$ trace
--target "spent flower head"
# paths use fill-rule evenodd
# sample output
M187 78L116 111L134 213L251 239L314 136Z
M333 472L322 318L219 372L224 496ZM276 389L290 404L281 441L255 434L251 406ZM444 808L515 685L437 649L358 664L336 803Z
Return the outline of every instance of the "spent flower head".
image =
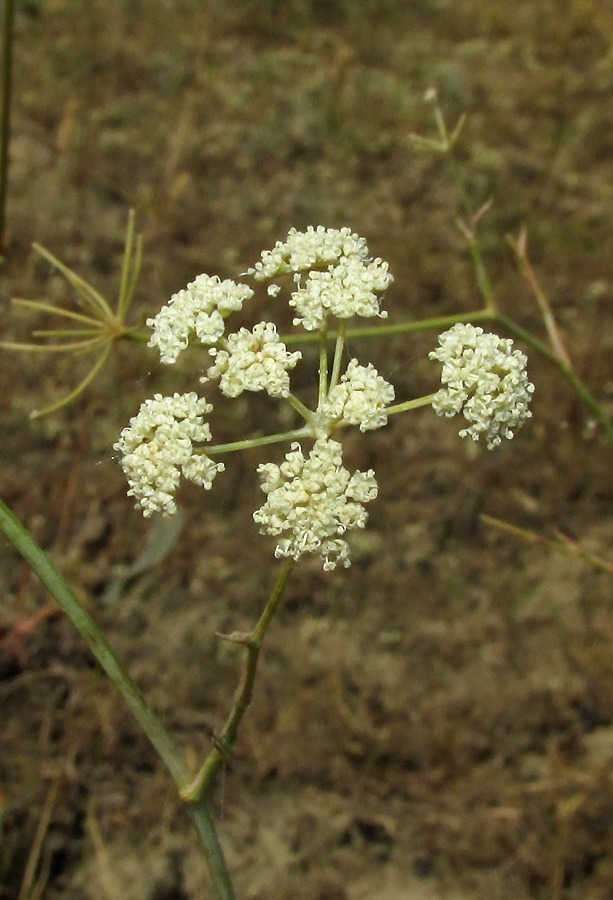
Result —
M459 431L461 437L469 436L476 441L483 435L489 450L501 444L501 437L512 438L515 431L532 415L528 407L535 386L529 382L526 372L527 358L520 350L513 350L513 341L494 334L486 334L481 327L458 323L439 337L440 346L428 355L443 364L441 379L444 386L433 398L432 407L438 415L453 416L461 411L470 426Z

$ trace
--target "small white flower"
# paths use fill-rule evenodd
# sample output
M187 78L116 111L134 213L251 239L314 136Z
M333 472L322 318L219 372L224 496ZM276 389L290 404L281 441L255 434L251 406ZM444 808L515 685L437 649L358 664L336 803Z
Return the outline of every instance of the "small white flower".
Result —
M163 307L155 317L147 320L147 325L153 329L153 334L147 346L159 348L161 361L165 363L174 363L180 354L188 345L190 336L194 333L202 343L208 345L215 344L224 333L224 319L230 312L240 310L244 301L253 296L253 290L246 285L236 283L230 280L221 281L218 277L201 274L184 289L173 295L167 305Z
M251 332L245 328L229 335L226 341L226 349L209 351L215 358L215 364L208 369L206 379L220 378L220 388L227 397L236 397L245 390L254 391L265 391L272 397L288 397L290 381L287 370L293 368L301 357L301 351L289 353L286 346L280 339L274 324L261 321Z
M349 565L349 549L346 541L339 537L349 529L364 527L368 515L362 504L376 497L378 489L373 470L351 473L342 466L342 446L337 442L325 438L316 441L308 456L304 456L299 444L294 443L280 467L274 464L262 464L257 468L262 480L262 490L268 495L265 504L254 513L254 521L260 525L260 533L280 536L275 553L276 557L290 557L296 560L306 553L317 553L322 557L324 570L332 570L339 562L345 567Z
M445 386L435 396L431 405L438 415L452 416L462 411L470 426L460 431L460 437L470 436L475 441L484 436L489 450L501 443L501 436L511 439L514 432L531 414L528 407L535 386L528 381L526 370L527 358L520 350L513 350L513 341L494 334L484 334L483 329L469 324L457 324L439 337L440 347L429 353L430 358L443 362L441 381Z
M287 238L284 242L278 241L272 251L264 251L261 255L261 261L248 271L257 280L261 281L291 272L301 272L335 263L342 257L364 259L368 258L368 250L365 239L353 233L346 227L339 230L320 226L316 228L309 226L305 232L299 232L294 228L290 229Z
M383 427L387 422L387 414L386 407L390 405L394 399L395 394L393 386L384 379L370 363L366 367L359 365L357 359L352 359L338 384L329 392L328 396L318 409L318 413L327 421L337 424L348 424L359 425L362 432Z
M211 441L210 426L201 418L212 410L212 404L192 393L167 397L157 394L142 404L138 413L123 430L114 448L122 454L121 464L130 484L128 495L137 498L136 507L142 509L145 517L159 511L168 516L177 512L174 495L182 473L186 478L209 490L217 473L224 470L224 465L194 452L193 442Z
M293 292L289 303L299 314L293 321L295 325L301 324L307 331L321 328L329 315L345 319L356 315L364 317L387 317L387 312L380 310L378 298L374 291L384 291L394 279L388 272L388 264L379 258L369 263L357 258L344 258L335 266L330 266L325 272L315 271L310 273L304 286Z

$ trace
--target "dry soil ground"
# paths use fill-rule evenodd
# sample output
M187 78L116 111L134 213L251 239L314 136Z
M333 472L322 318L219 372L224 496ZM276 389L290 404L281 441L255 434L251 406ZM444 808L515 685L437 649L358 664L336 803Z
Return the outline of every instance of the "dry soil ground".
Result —
M391 322L474 310L481 305L470 255L456 219L466 215L444 158L415 150L410 133L432 133L432 108L422 98L434 84L449 122L468 116L457 154L460 176L473 210L492 200L479 226L483 255L502 310L546 341L535 298L519 274L505 236L527 224L532 258L578 372L610 416L613 412L612 243L613 6L609 0L418 0L299 0L225 3L190 0L46 0L17 9L7 255L0 273L4 338L23 340L38 321L10 309L13 295L73 302L62 280L30 251L33 240L43 244L108 296L116 290L127 211L133 206L145 238L144 265L132 315L137 324L200 272L234 278L294 225L348 226L367 238L373 254L388 260L396 279L385 300ZM346 435L352 465L376 470L380 487L366 530L355 537L351 569L325 574L315 560L300 564L265 644L254 700L215 798L215 812L240 900L602 900L613 897L613 614L610 574L552 544L530 544L482 523L484 513L551 538L557 527L596 554L612 559L611 446L554 366L532 353L533 417L511 443L491 453L459 440L456 424L422 410L367 435ZM154 393L197 389L197 352L168 372L145 347L122 345L86 394L56 415L29 423L28 412L65 394L87 370L83 357L3 354L0 370L2 421L0 491L75 587L194 764L227 715L241 655L214 635L252 625L277 574L269 543L258 535L250 514L261 503L254 466L282 454L263 449L232 458L210 494L193 487L182 492L183 528L165 558L128 583L114 604L103 603L108 587L143 552L152 528L129 501L111 444L141 401ZM195 833L161 764L67 620L54 612L25 628L50 599L9 545L0 547L0 782L2 810L0 896L9 900L201 900L211 896ZM404 400L436 389L436 370L427 357L437 333L353 342L351 351L374 362ZM277 405L255 396L218 409L214 423L219 440L278 430ZM299 392L313 390L312 354L297 375ZM263 294L244 320L271 315L273 303Z

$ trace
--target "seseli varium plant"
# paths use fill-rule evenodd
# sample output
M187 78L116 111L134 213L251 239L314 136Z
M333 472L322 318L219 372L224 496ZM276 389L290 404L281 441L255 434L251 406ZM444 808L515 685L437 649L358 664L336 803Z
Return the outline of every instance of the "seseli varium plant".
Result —
M378 485L374 470L352 471L344 464L342 438L348 427L364 433L385 426L391 416L430 406L438 416L462 416L459 434L493 449L512 436L530 416L529 404L534 389L526 374L526 356L509 340L481 328L501 328L554 365L575 391L587 411L613 441L613 428L601 405L574 371L549 307L528 260L525 233L513 245L523 274L536 294L552 348L500 311L483 259L477 228L490 203L473 213L453 153L464 119L450 133L432 92L437 138L412 137L419 149L446 157L462 201L464 219L458 223L471 253L483 306L473 311L419 321L387 322L382 296L393 280L386 262L371 257L364 239L345 228L293 229L236 282L202 274L175 295L148 324L146 336L126 322L140 267L141 249L130 217L116 311L94 288L45 250L40 252L69 279L85 309L78 312L37 301L17 301L39 312L53 313L76 323L73 328L34 332L43 341L69 338L59 345L3 343L11 350L102 351L91 370L69 395L36 415L53 411L74 399L86 388L120 340L149 341L164 365L173 365L190 343L204 347L190 392L156 396L145 401L114 444L137 507L146 515L173 516L177 510L177 493L182 477L208 490L223 473L226 454L260 446L287 445L283 462L264 462L257 468L264 499L253 515L255 529L275 540L275 556L281 561L272 592L253 630L219 636L245 650L243 667L227 719L213 737L210 751L198 766L192 766L111 649L106 638L24 526L0 499L0 529L37 572L117 687L171 775L199 833L217 898L235 900L235 892L211 815L211 791L236 742L238 730L253 693L260 649L298 559L314 556L326 571L351 565L351 531L367 525L366 505L377 497ZM396 399L394 387L368 361L347 356L347 337L379 338L428 329L441 333L429 356L442 381L437 391L418 398ZM291 430L255 437L238 433L232 443L215 443L208 419L214 403L231 400L246 392L264 392L289 408L296 420ZM293 311L295 333L281 337L273 321L256 322L250 327L232 327L234 313L247 314L256 289L266 287L271 304L286 302ZM292 391L292 376L303 359L300 351L287 348L319 343L316 399L312 402Z
M366 526L366 504L377 498L378 486L374 470L350 471L344 464L341 438L347 427L365 433L385 426L389 417L430 405L439 416L464 415L460 435L483 441L490 450L512 436L528 417L533 386L526 375L526 358L512 343L471 324L457 323L441 335L429 358L442 365L440 390L422 397L396 402L394 387L368 362L346 357L346 329L353 318L385 319L381 296L393 280L386 261L371 258L365 240L347 229L309 228L304 233L293 229L236 282L201 274L147 322L152 331L148 345L158 349L161 361L172 366L191 341L203 344L209 357L199 390L165 397L159 394L143 403L115 444L136 505L146 517L156 513L171 517L176 511L176 493L182 477L209 490L224 470L223 456L249 448L280 443L290 444L282 463L261 463L257 470L265 500L252 516L261 534L275 538L275 556L284 561L271 595L253 631L220 636L246 649L244 667L226 723L214 738L211 752L189 781L179 785L181 797L196 809L207 808L213 781L235 743L240 722L251 698L261 645L297 560L306 555L318 557L325 571L350 566L350 531ZM281 304L284 286L289 286L287 302L294 312L293 324L319 338L317 402L309 406L292 391L291 376L303 357L300 351L290 352L271 320L231 330L232 313L247 309L257 283L266 283L269 296ZM296 428L255 438L239 435L233 443L215 444L208 421L214 395L234 399L245 392L263 392L294 409ZM213 880L221 897L235 896L218 843L213 853L207 850Z
M172 516L177 510L176 496L182 477L208 490L223 473L226 454L265 445L289 444L282 463L264 462L256 469L265 498L252 517L259 532L274 539L276 557L282 560L273 590L253 630L220 636L245 650L243 667L228 716L199 767L192 768L110 648L106 638L17 518L0 500L0 528L43 579L121 693L172 776L198 830L216 894L222 900L235 900L235 892L211 815L210 800L215 779L234 748L241 720L251 700L262 642L299 558L316 556L325 571L351 565L350 533L367 525L366 504L377 498L378 486L374 470L352 471L344 464L342 435L350 427L365 433L385 426L389 417L430 405L437 415L464 417L460 433L493 449L512 436L531 414L528 406L534 389L526 374L526 358L511 342L470 323L455 321L428 356L442 368L440 389L423 397L397 401L394 388L369 362L346 356L346 339L351 319L386 319L381 297L393 280L386 262L370 256L365 240L347 229L309 228L303 233L293 229L236 282L201 274L147 322L151 330L149 345L158 350L162 363L173 365L190 342L202 345L206 354L191 391L146 400L115 443L132 497L144 515ZM238 434L232 443L215 444L208 418L220 394L224 403L246 392L263 392L290 407L297 420L293 429L256 437ZM282 304L284 292L303 340L319 340L316 401L309 405L292 391L292 375L303 358L300 350L287 350L295 335L282 339L273 321L232 329L232 315L242 310L246 314L256 287L265 285L271 301ZM377 323L361 330L372 335L397 327Z

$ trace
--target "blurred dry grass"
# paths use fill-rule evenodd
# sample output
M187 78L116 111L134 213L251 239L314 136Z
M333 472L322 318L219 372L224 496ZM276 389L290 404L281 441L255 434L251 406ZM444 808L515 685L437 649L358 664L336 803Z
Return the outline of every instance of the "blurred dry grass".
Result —
M37 16L18 15L8 259L0 275L0 295L64 297L65 287L30 252L38 240L104 291L117 279L127 208L134 205L147 240L138 311L144 318L199 271L234 277L293 225L352 226L389 265L397 279L386 301L392 317L441 315L478 306L468 252L454 223L460 202L440 160L413 152L408 134L430 128L424 91L434 83L449 119L469 113L460 151L467 187L476 205L494 199L481 228L484 252L502 306L527 327L539 330L538 312L515 267L504 235L528 224L532 257L579 371L610 411L613 405L611 309L613 9L607 0L480 2L365 0L212 3L123 0L114 4L46 0ZM269 639L253 706L216 802L240 897L271 900L358 900L379 885L381 898L609 899L613 866L613 618L610 577L557 550L524 545L479 523L482 512L540 531L556 525L610 559L613 530L610 448L588 428L570 390L543 360L531 359L535 416L510 445L492 454L467 452L453 425L424 412L347 446L354 463L376 468L382 490L349 572L324 577L315 564L304 564ZM0 897L25 899L39 885L49 899L198 900L208 895L195 839L152 752L66 622L51 616L19 645L0 652L0 783L6 804L0 858ZM189 361L168 375L146 351L123 350L78 406L30 426L26 414L74 385L76 362L3 357L0 493L20 514L84 597L99 598L119 564L132 562L146 540L147 524L132 510L110 448L124 422L154 390L194 388ZM233 459L212 495L186 490L187 525L175 551L112 609L94 611L188 752L199 755L226 712L236 676L236 657L214 639L214 631L245 627L254 620L273 577L250 517L259 495L252 469L263 455ZM432 371L425 358L434 334L353 348L379 365L402 398L430 390ZM5 546L0 569L2 629L36 612L47 598ZM218 413L216 435L274 427L274 407L255 398ZM6 314L3 338L23 337L29 323Z

